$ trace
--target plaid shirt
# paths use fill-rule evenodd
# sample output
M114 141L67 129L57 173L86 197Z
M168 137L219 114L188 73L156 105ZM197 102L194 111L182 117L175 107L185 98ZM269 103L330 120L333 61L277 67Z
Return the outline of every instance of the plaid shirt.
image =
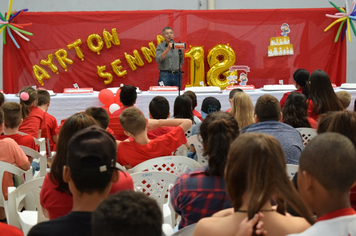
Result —
M206 176L205 171L207 167L203 167L193 171L189 171L182 174L178 177L171 191L171 202L176 213L181 215L181 220L179 225L179 229L197 222L204 217L208 217L221 210L232 207L232 205L229 199L226 191L225 182L222 176Z

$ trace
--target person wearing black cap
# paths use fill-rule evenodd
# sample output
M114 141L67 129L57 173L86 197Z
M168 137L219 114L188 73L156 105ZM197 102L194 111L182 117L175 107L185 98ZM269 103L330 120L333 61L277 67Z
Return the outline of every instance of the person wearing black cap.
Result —
M66 164L63 169L63 180L68 183L70 191L73 196L73 206L72 210L68 215L49 221L40 223L32 228L28 235L31 236L39 236L43 235L50 236L55 236L87 235L91 235L91 214L96 208L108 195L112 184L118 181L119 174L116 164L116 158L117 146L114 137L103 129L97 126L90 126L74 134L68 143L67 157Z
M214 97L207 97L203 100L201 110L201 115L203 120L205 119L207 115L217 111L220 111L221 108L221 104L219 100Z

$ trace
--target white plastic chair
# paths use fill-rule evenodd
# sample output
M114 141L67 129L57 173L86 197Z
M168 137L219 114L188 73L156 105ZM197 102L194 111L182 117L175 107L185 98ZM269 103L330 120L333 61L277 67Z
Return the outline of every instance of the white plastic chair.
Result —
M286 170L288 175L290 179L291 180L292 180L296 172L297 174L299 166L300 165L287 164L286 166Z
M185 227L181 229L173 234L171 235L174 236L189 236L193 235L194 230L196 225L196 223L194 224L192 224Z
M47 162L46 151L38 153L37 151L25 146L19 145L25 154L26 155L31 157L35 160L34 161L38 162L40 166L39 177L43 177L46 175L47 171ZM37 177L36 173L35 172L35 177Z
M184 156L186 157L188 153L188 148L183 144L179 147L178 148L178 149L172 153L172 155L179 156Z
M158 205L163 213L164 223L169 223L173 228L176 223L175 212L170 202L170 195L169 191L171 187L172 188L177 177L176 175L160 171L152 171L148 172L144 172L131 174L134 184L134 189L138 192L142 192L146 194L157 201Z
M12 164L6 162L0 161L0 179L1 183L0 194L0 206L3 206L4 208L7 219L8 224L14 225L16 221L16 217L10 216L9 213L8 200L5 200L4 197L2 190L2 184L3 176L5 171L10 173L19 177L21 182L24 182L32 179L32 167L28 170L26 171L21 169L17 167Z
M315 129L311 128L296 128L296 129L301 135L303 142L303 147L305 147L309 141L317 135L317 131Z
M151 159L148 160L137 165L128 171L131 173L134 173L148 171L161 171L166 172L177 175L188 170L193 170L202 166L196 161L192 159L185 156L162 156L164 157L159 157Z
M40 178L37 178L27 182L16 188L12 187L8 188L9 190L9 197L8 201L9 205L9 210L10 214L14 214L17 218L17 221L21 227L22 231L23 231L24 235L27 235L31 228L38 223L48 220L43 214L42 209L40 202L40 191L44 180L44 176ZM30 203L35 210L27 210L21 211L23 204L23 200L30 196L31 202L26 201L26 208Z
M198 159L198 163L202 166L207 166L208 164L208 158L207 156L203 156L203 147L202 143L198 140L198 136L196 135L192 135L194 136L191 136L187 139L189 144L193 144L195 148Z
M46 153L46 142L45 138L40 138L38 139L34 138L35 144L38 145L39 145L39 152L42 153L42 152ZM27 133L21 132L19 130L18 134L23 135L27 135Z

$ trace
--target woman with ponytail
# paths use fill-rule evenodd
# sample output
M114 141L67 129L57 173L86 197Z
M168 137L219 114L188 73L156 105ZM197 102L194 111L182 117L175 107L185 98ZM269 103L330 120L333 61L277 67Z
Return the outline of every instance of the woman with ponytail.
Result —
M181 215L181 220L179 225L179 229L191 224L198 222L202 217L208 217L221 210L232 207L232 205L228 197L225 186L225 182L223 177L229 149L230 145L239 134L239 129L237 121L230 113L224 112L215 112L208 115L201 124L199 136L201 137L204 151L203 155L208 156L208 166L203 167L193 171L189 171L184 173L178 177L171 191L171 202L177 214Z
M19 131L30 135L37 139L40 138L41 130L47 128L44 119L44 115L45 115L43 110L37 107L38 96L37 95L37 91L30 86L26 86L19 91L20 103L22 106L22 115L23 123L19 126Z
M206 218L199 221L195 229L193 236L226 235L224 236L234 235L238 230L239 224L247 217L250 219L254 217L256 213L261 212L264 214L263 223L268 235L279 236L302 232L314 223L311 212L306 207L303 203L298 193L287 176L285 159L283 151L278 141L273 137L266 134L252 133L247 133L239 136L231 145L226 166L225 174L225 178L227 190L232 203L234 212L227 216L223 217ZM301 217L286 217L286 203L296 211ZM277 203L276 211L271 204L271 199Z

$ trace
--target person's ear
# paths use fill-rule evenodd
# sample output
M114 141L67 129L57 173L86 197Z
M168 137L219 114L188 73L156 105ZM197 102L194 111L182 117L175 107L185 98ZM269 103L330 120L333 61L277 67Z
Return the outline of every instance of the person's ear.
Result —
M151 113L149 112L148 114L150 119L153 119Z
M120 170L115 169L112 176L111 181L113 183L117 183L119 180L119 174L120 176L119 171Z
M70 168L67 166L63 166L63 174L62 172L63 177L63 181L66 183L68 183L71 179Z
M282 122L283 122L283 114L284 113L280 112L280 117L279 121Z
M124 134L129 137L133 137L133 135L131 133L124 130Z
M314 178L309 172L304 170L305 171L300 171L300 170L299 168L298 175L301 174L301 178L303 179L303 185L305 190L309 190L312 189L313 185L313 182Z
M167 118L167 120L170 116L171 112L169 111Z
M258 123L259 121L257 115L255 113L254 118L254 123Z
M19 126L23 123L23 118L21 118Z

